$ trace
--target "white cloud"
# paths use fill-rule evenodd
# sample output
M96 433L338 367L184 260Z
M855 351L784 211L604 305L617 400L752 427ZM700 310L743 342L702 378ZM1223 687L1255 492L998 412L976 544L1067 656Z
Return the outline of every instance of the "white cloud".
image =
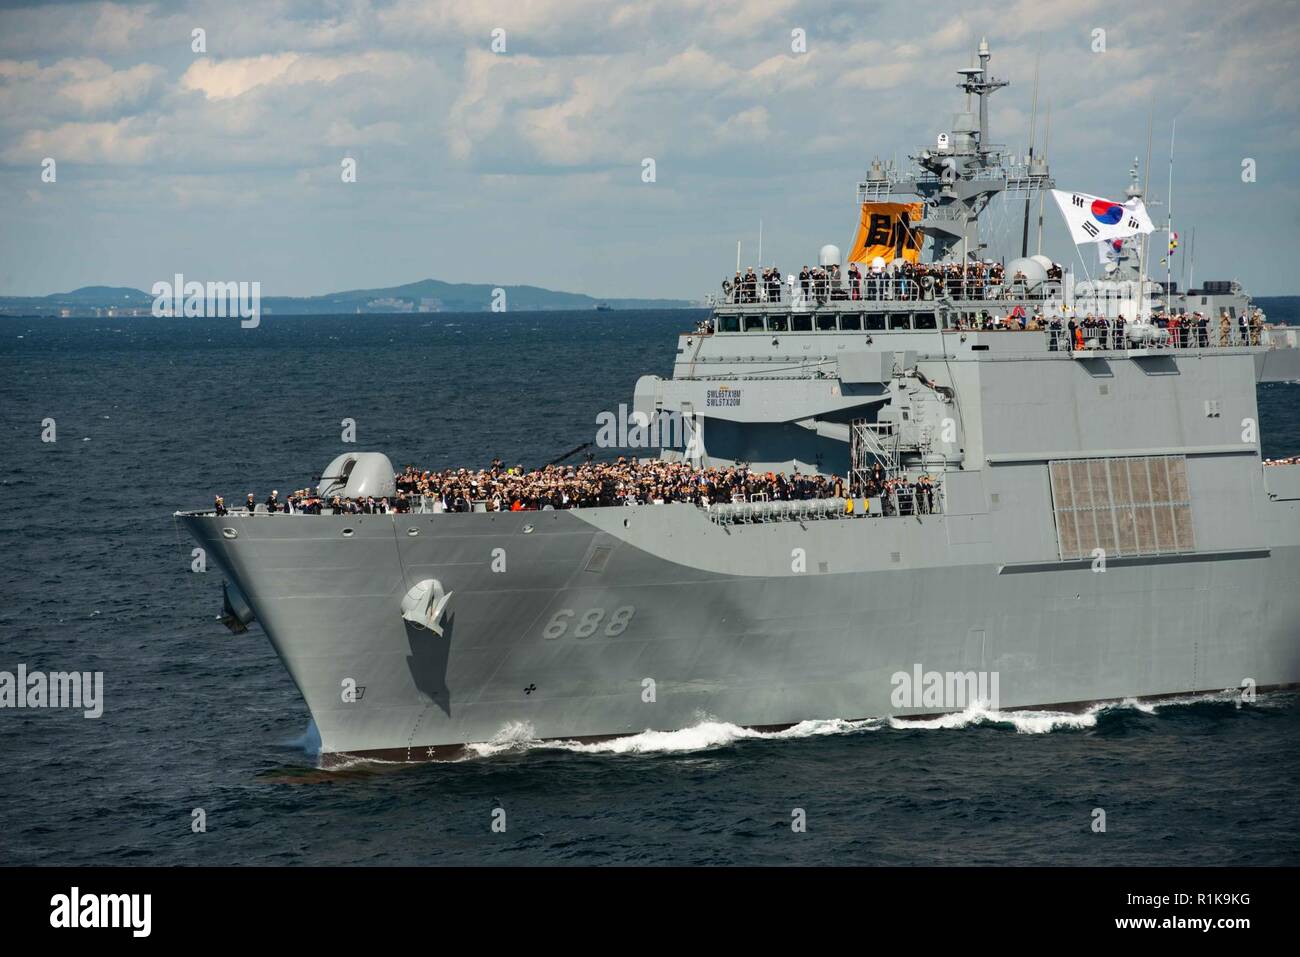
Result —
M271 85L329 84L341 78L358 74L392 75L409 65L410 59L405 54L375 51L354 55L325 55L288 51L280 53L224 60L204 58L195 61L182 75L179 82L182 89L201 92L209 100L227 99L240 96L256 88Z
M301 56L295 52L280 53L221 61L205 58L196 60L181 77L179 83L182 89L201 92L208 100L220 100L239 96L256 87L280 79Z
M156 64L140 63L120 70L97 58L66 58L44 67L35 61L0 60L0 116L4 125L30 128L42 122L70 116L89 117L109 117L133 110L162 90L165 70Z
M67 230L110 203L121 222L159 202L199 209L264 202L271 211L301 203L299 219L279 215L306 245L324 242L317 212L365 210L366 222L396 219L412 231L446 231L446 274L459 268L457 232L479 229L468 213L500 222L523 216L551 239L536 250L538 276L567 273L562 260L584 241L608 250L620 216L636 216L669 247L728 235L766 209L770 225L787 209L790 245L836 238L850 215L852 185L873 155L901 155L932 138L964 104L955 77L985 30L994 51L993 72L1015 84L993 98L994 137L1019 152L1026 137L1035 54L1041 54L1040 138L1047 101L1052 103L1052 162L1058 181L1101 192L1121 186L1131 156L1145 151L1147 106L1154 103L1158 142L1178 115L1180 214L1194 217L1217 177L1233 189L1241 155L1260 162L1260 236L1269 256L1288 245L1294 206L1283 192L1299 137L1300 87L1290 80L1300 46L1292 4L1189 0L1172 21L1169 8L1099 0L937 0L928 6L869 9L854 0L329 0L269 0L232 9L222 0L184 0L174 4L63 4L0 10L0 128L0 204L29 210L32 167L45 155L89 166L58 181ZM384 261L405 261L397 237L377 228L356 237ZM360 182L343 192L336 171L343 154L359 158ZM642 156L656 157L660 180L651 187L638 179ZM208 55L190 51L190 29L207 30ZM808 53L789 49L793 27L807 30ZM507 53L490 52L491 30L507 30ZM1106 54L1088 48L1095 27L1107 29ZM40 253L4 245L0 250L19 263ZM92 180L117 186L78 194ZM227 234L215 216L211 244ZM768 225L773 245L784 231Z
M19 141L0 152L0 159L10 163L39 163L43 157L53 157L59 162L89 163L106 165L137 164L148 161L157 138L152 133L141 129L139 123L129 118L112 122L65 123L48 130L32 130L22 136Z

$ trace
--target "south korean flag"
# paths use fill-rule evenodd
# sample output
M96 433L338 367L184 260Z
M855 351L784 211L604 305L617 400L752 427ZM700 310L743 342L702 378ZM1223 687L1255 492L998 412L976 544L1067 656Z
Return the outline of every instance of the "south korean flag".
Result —
M1144 234L1152 232L1154 227L1141 200L1135 198L1121 204L1104 198L1082 193L1053 190L1052 194L1070 230L1072 240L1077 244L1092 243L1125 238L1139 233Z

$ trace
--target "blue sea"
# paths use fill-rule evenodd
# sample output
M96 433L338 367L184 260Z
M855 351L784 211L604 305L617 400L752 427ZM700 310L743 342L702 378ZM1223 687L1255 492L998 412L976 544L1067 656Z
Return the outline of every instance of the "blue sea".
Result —
M190 572L190 545L174 527L173 510L306 486L340 449L341 420L355 420L358 446L430 466L546 461L593 437L596 413L629 401L638 375L670 373L677 332L692 328L695 313L612 312L264 318L254 331L233 320L105 319L0 319L0 669L103 671L105 711L96 721L59 710L0 710L0 864L992 864L1300 864L1300 698L1279 693L1242 707L1230 696L1205 696L1153 707L1122 704L1075 716L966 717L902 728L887 722L820 722L778 734L760 734L717 723L590 748L506 741L463 763L317 770L306 708L259 630L234 639L217 622L221 577ZM1259 389L1265 455L1300 454L1300 386L1272 385ZM790 828L795 808L806 814L806 834ZM56 442L41 442L45 419L54 419ZM506 832L491 829L496 808L506 811ZM1097 807L1107 814L1104 834L1091 829ZM207 830L194 832L197 808Z

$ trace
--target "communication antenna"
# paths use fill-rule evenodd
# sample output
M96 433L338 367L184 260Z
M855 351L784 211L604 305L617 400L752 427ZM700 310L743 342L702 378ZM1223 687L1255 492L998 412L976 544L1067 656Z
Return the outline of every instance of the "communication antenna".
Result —
M1029 133L1029 144L1027 154L1027 165L1032 165L1035 152L1036 115L1039 81L1039 73L1040 53L1036 53L1033 92ZM1022 235L1022 245L1021 256L1025 258L1028 254L1028 242L1031 194L1027 191L1025 196Z
M1041 55L1041 51L1036 53L1034 76L1034 83L1032 99L1029 144L1028 154L1032 157L1036 143L1036 117L1039 83L1039 71Z
M1043 221L1043 210L1044 190L1039 190L1039 198L1037 248L1037 254L1042 255ZM1046 108L1046 117L1043 156L1044 160L1048 160L1048 149L1050 138L1051 101L1048 97Z

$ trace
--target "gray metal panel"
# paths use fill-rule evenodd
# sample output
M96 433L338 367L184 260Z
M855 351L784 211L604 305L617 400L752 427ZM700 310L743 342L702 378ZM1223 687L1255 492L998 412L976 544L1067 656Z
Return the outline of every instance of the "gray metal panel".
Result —
M1294 465L1276 465L1268 466L1263 469L1263 476L1266 489L1270 499L1281 500L1300 500L1300 464Z
M891 378L896 354L891 351L854 351L843 353L837 357L839 379L843 382L852 384L865 383L883 384Z
M954 516L959 515L981 514L987 512L989 507L986 497L982 471L975 470L947 473L944 477L944 502L945 514Z

